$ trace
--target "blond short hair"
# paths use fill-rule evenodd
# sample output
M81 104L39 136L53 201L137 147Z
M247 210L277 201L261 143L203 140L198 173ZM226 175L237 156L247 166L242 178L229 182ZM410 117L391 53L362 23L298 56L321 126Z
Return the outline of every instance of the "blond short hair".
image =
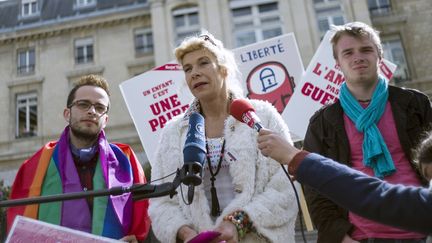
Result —
M191 36L185 38L179 46L175 48L174 53L176 57L178 63L182 65L184 56L189 53L195 51L199 50L203 50L207 51L213 55L216 59L218 66L226 70L227 76L226 80L228 89L234 93L239 96L243 96L243 91L240 84L241 74L236 63L234 55L230 50L226 49L221 41L217 39L210 33L206 31L202 31L199 35Z
M360 22L352 22L344 25L337 26L333 25L331 26L331 30L334 31L334 35L332 36L331 40L333 51L333 57L337 60L336 46L338 42L342 36L347 35L359 39L366 37L372 41L376 48L378 53L379 58L383 58L383 50L381 42L379 35L379 31L376 30L370 26L364 23Z

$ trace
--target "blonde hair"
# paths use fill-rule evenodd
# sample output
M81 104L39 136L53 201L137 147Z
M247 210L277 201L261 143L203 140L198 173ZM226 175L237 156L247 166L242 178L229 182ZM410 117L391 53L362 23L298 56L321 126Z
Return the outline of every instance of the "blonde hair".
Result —
M383 50L381 42L379 35L379 31L376 30L370 26L364 23L360 22L352 22L344 25L337 26L333 25L331 26L331 30L334 31L334 35L332 36L331 40L333 51L333 57L337 60L336 46L338 42L343 35L347 35L359 39L365 37L369 38L375 46L377 50L379 58L383 58Z
M212 34L204 30L198 35L190 36L185 38L179 46L175 48L174 53L176 57L178 63L182 65L184 56L189 53L195 51L199 50L203 50L207 51L213 55L216 59L218 66L226 70L227 75L225 80L228 90L232 92L236 95L242 97L244 96L242 87L240 82L241 78L241 74L239 70L233 53L229 50L224 47L222 42L214 37Z

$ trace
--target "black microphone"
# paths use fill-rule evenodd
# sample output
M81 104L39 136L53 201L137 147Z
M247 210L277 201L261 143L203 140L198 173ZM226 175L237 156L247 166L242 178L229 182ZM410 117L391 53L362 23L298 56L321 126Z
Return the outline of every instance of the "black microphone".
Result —
M245 99L235 99L231 104L230 108L230 112L233 117L237 119L237 120L246 124L250 127L254 129L259 132L262 127L263 129L263 127L259 118L256 114L255 111L254 107Z
M193 199L194 190L194 186L199 186L202 182L202 169L205 162L206 156L206 149L205 130L204 119L202 115L196 112L195 112L190 115L189 120L189 126L183 151L184 164L183 167L184 171L184 175L182 179L183 184L189 186L188 191L188 197L190 203Z

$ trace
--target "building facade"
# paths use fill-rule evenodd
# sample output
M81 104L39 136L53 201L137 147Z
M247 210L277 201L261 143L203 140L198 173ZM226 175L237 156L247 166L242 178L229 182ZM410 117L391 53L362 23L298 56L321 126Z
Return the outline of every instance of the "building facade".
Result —
M173 59L173 48L186 36L199 32L203 27L223 41L228 48L238 47L290 32L295 34L304 66L308 65L322 37L331 24L341 24L353 21L360 21L371 24L381 31L386 58L398 64L400 68L393 79L396 84L420 89L432 95L432 69L428 67L432 60L432 2L427 0L220 0L22 0L8 0L0 3L0 113L3 114L0 125L0 178L10 185L20 164L49 140L56 140L66 124L62 116L66 103L66 97L72 85L80 76L88 74L100 74L110 82L112 105L106 130L109 140L131 144L143 162L147 159L118 87L121 82Z

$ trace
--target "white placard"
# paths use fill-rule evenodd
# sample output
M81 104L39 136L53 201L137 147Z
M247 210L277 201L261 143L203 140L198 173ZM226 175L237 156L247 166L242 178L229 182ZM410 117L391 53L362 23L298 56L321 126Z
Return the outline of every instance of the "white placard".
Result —
M56 242L67 243L86 242L103 243L107 243L124 242L117 240L108 238L64 227L25 217L18 215L15 219L7 238L5 243L36 242Z
M192 100L192 96L184 80L184 72L178 64L174 63L168 63L123 82L120 85L120 89L136 128L150 163L154 160L155 153L158 145L159 135L165 124L175 116L184 112L189 106L189 104Z
M294 91L296 85L300 82L304 69L298 49L296 41L293 33L289 33L253 44L233 50L240 70L243 76L243 87L246 92L248 97L252 99L266 100L273 104L280 113L282 113L289 101Z

